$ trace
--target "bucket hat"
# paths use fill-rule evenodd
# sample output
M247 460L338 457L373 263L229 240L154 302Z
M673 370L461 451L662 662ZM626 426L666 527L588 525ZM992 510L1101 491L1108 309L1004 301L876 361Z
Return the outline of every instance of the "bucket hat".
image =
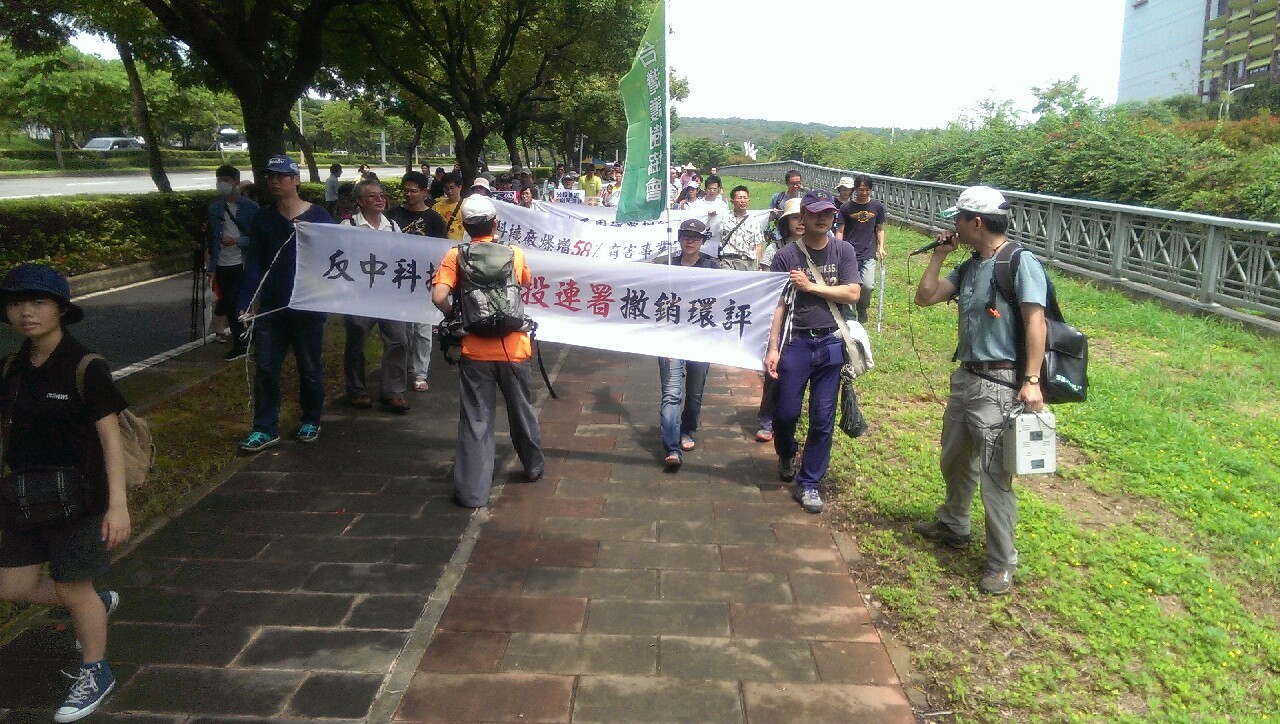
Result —
M14 268L0 282L0 301L7 302L11 295L27 292L46 294L58 300L67 310L63 318L64 324L71 324L81 321L84 315L80 307L71 302L69 282L64 275L48 266L38 264L26 263Z

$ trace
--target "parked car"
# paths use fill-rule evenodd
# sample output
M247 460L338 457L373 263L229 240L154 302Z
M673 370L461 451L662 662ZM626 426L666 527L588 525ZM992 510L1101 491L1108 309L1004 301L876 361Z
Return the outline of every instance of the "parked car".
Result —
M128 137L96 137L87 142L80 150L94 152L112 152L121 151L140 150L145 147L134 138Z

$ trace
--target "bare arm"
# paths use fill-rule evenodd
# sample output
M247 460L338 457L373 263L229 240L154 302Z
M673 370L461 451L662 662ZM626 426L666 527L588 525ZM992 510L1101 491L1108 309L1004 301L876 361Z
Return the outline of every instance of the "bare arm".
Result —
M876 227L877 249L877 253L880 259L883 259L887 257L887 252L885 244L885 233L883 224Z
M1024 375L1040 375L1046 346L1047 330L1044 308L1038 305L1022 303L1020 309L1024 325L1026 357ZM1024 403L1029 411L1038 411L1044 407L1041 386L1028 384L1023 376L1017 399Z
M103 451L105 469L108 485L108 507L103 519L101 530L102 539L110 550L131 536L131 524L127 504L127 496L125 474L125 458L118 416L113 413L96 421L95 425Z
M778 378L777 367L780 356L781 331L787 310L785 302L786 293L784 289L784 294L780 297L771 323L768 347L764 361L766 374L773 379Z
M832 286L826 284L821 280L815 282L809 279L807 274L802 270L797 269L790 272L790 279L798 291L809 293L840 304L855 304L860 296L861 284L848 284Z
M446 284L438 283L432 287L432 302L446 317L450 316L452 309L452 302L451 297L452 287Z
M956 242L953 240L936 247L931 256L927 267L921 277L915 296L914 301L917 306L928 307L950 299L956 292L955 286L944 278L940 278L941 267L947 256L956 249Z

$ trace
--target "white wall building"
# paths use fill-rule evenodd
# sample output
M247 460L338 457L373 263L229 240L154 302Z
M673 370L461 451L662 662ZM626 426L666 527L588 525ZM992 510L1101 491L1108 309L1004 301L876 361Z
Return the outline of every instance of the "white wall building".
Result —
M1142 101L1198 93L1202 50L1205 30L1206 0L1122 0L1126 3L1123 32L1117 102Z

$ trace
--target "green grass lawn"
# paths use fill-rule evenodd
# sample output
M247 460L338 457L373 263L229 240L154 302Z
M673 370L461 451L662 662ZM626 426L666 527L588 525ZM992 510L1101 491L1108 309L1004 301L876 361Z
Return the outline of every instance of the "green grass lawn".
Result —
M975 499L975 548L962 553L932 545L911 534L910 523L929 520L945 492L937 466L941 418L956 337L955 307L914 308L910 302L925 261L906 254L927 240L920 234L890 226L886 237L890 253L883 334L871 333L877 367L856 383L872 432L858 441L840 437L832 453L833 523L853 533L865 556L854 572L895 636L911 648L914 678L930 695L926 713L951 710L959 720L1086 720L1257 721L1275 718L1280 708L1280 370L1280 340L1258 337L1235 324L1178 313L1051 272L1067 318L1091 337L1090 400L1085 404L1058 406L1058 474L1016 478L1020 516L1016 539L1021 564L1011 596L981 596L975 586L983 562L981 502ZM781 184L752 184L752 207L763 207Z
M841 522L855 533L867 556L868 590L885 606L899 635L913 647L915 665L966 719L1130 718L1256 720L1280 711L1280 650L1276 615L1280 608L1280 403L1280 343L1213 319L1186 316L1054 274L1065 315L1091 336L1091 396L1086 404L1058 406L1059 473L1018 478L1020 567L1011 597L985 598L973 586L982 562L981 545L960 555L916 539L909 523L928 520L944 492L937 466L938 441L956 331L955 307L913 308L909 302L925 262L905 257L925 237L892 227L884 332L873 336L877 368L858 382L862 404L873 427L870 437L840 442L833 474ZM975 501L975 541L981 541L981 501Z

